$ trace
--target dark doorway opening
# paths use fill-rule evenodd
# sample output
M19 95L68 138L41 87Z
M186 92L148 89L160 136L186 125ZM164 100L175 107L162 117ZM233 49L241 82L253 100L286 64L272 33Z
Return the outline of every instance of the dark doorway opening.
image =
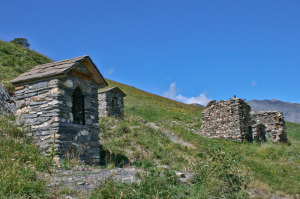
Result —
M118 105L117 98L115 97L113 97L112 102L112 114L115 115L118 113Z
M84 96L79 88L77 87L74 91L73 96L72 94L73 101L72 99L73 104L72 109L73 118L73 122L74 124L78 124L85 125L85 120L84 103Z
M246 135L246 139L248 142L252 142L253 140L253 131L252 126L248 126L248 131Z

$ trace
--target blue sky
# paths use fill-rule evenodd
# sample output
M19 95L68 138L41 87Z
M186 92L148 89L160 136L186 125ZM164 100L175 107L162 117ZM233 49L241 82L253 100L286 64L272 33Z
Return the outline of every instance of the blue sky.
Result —
M214 0L208 1L194 0L125 0L111 1L89 0L84 1L72 0L42 0L0 0L0 40L9 41L17 37L24 37L28 39L32 49L41 53L57 61L84 55L89 55L105 77L123 83L134 86L143 90L175 99L187 103L197 102L206 104L210 99L219 100L226 100L236 95L247 100L256 99L272 99L300 103L300 1L296 0L234 0Z

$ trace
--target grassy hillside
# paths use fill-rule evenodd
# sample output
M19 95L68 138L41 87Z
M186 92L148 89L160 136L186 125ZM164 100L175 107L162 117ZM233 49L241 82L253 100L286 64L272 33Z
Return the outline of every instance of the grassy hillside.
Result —
M103 119L99 121L104 131L103 138L104 147L112 153L119 154L119 157L125 157L133 162L139 160L148 160L155 165L168 165L170 169L197 172L197 165L202 164L206 164L210 167L217 166L210 162L212 151L217 149L229 159L234 158L230 161L237 161L240 166L232 168L241 171L239 176L247 178L251 189L258 190L262 192L270 192L279 194L295 194L300 192L300 188L299 184L300 178L300 125L289 123L286 124L288 133L288 137L291 145L266 143L239 143L225 140L202 138L194 132L199 131L201 124L201 112L203 108L184 104L168 99L145 92L130 86L107 80L110 86L118 86L129 96L125 98L125 108L126 114L125 121L118 121L111 119ZM154 122L163 129L172 132L180 138L196 147L193 149L173 143L160 130L156 130L147 125L148 122ZM116 125L115 129L110 128Z
M0 41L0 72L1 70L0 77L0 82L5 85L6 88L11 92L13 88L12 89L12 85L8 82L10 81L19 75L30 69L34 66L46 63L52 62L52 60L34 51L11 42Z
M196 122L200 122L201 118L201 112L204 108L186 104L172 100L153 94L143 91L134 87L123 84L110 80L106 79L110 87L118 86L122 90L128 95L125 99L125 105L126 113L139 116L142 116L145 120L154 122L175 121Z
M109 87L117 86L127 94L125 101L125 120L120 120L113 118L102 118L99 122L102 142L101 151L102 157L105 161L106 168L130 164L148 171L147 175L140 176L140 182L126 185L108 181L91 194L91 198L239 198L247 198L244 188L258 192L265 193L267 198L271 192L285 197L287 193L292 196L300 192L300 124L286 123L290 145L278 143L241 143L225 140L204 138L197 134L201 126L201 112L203 108L192 105L188 105L146 92L139 89L110 80L107 80ZM37 172L45 172L51 164L48 158L41 156L36 148L24 137L24 133L17 129L11 122L12 118L0 118L0 197L33 198L40 198L45 195L47 181L37 178ZM36 65L50 62L51 60L35 52L12 43L0 41L0 81L10 88L9 81L21 73ZM180 182L172 170L194 172L195 176L191 182L187 183ZM182 142L189 143L191 147L178 143L174 143L165 132L169 133Z

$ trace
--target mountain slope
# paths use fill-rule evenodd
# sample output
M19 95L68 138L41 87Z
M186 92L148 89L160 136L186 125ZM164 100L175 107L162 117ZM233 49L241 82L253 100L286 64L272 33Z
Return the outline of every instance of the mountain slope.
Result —
M0 41L0 81L7 88L10 93L14 90L13 89L12 85L8 82L10 81L19 75L30 69L34 66L46 63L48 63L54 61L45 56L41 54L34 51L11 42Z
M279 191L293 194L299 192L298 183L300 179L300 172L298 168L300 161L298 157L300 153L300 125L290 123L286 123L288 134L288 138L291 144L290 146L278 143L274 144L270 143L239 143L226 140L210 139L202 137L197 134L201 126L201 111L203 108L192 105L186 105L169 99L154 95L138 89L107 79L109 86L118 86L128 95L125 99L125 121L115 121L111 119L104 118L100 119L100 128L103 133L101 138L103 150L104 149L114 156L106 156L106 160L111 160L112 162L119 163L123 161L135 162L142 161L147 161L157 166L168 166L170 169L182 171L196 172L199 164L205 165L210 169L211 163L205 158L210 157L216 165L219 160L211 157L212 151L221 149L218 153L223 155L231 161L238 162L242 170L249 178L251 189L264 193L269 192L275 193ZM186 143L190 143L193 147L190 147L175 143L165 135L164 131L167 131ZM151 128L152 121L161 129ZM217 172L224 172L221 169Z
M300 104L294 103L285 102L277 100L250 100L246 102L251 106L251 107L253 110L262 111L279 111L283 112L286 121L287 121L300 124Z
M158 191L165 191L167 187L160 188L156 186L160 183L179 190L173 198L178 198L180 194L187 198L223 198L228 194L240 194L241 189L248 181L250 189L265 193L270 192L282 194L295 194L300 192L299 184L300 178L300 158L300 125L286 122L288 137L291 145L264 143L239 143L227 140L211 139L202 137L197 134L201 126L201 111L205 108L185 104L143 91L134 87L113 81L107 80L109 87L117 86L127 94L125 100L125 120L118 120L111 118L101 118L99 122L102 142L101 152L107 166L123 165L127 163L156 171L166 167L171 170L194 172L196 176L190 185L182 187L185 189L177 189L182 185L174 183L174 176L169 175L168 181L159 181L160 175L151 178L150 183L155 182L142 190L143 183L132 185L131 194L138 190L145 192L150 189L155 195L149 198L155 198ZM1 42L6 50L0 50L11 61L1 58L1 72L0 76L2 81L8 82L16 76L34 65L41 64L52 61L39 54L7 42ZM113 187L108 192L113 189L116 194L116 198L121 198L129 185L117 188ZM4 158L0 154L0 162L4 160L13 166L15 160L9 157ZM13 173L12 167L6 167L7 171L0 170L0 177L6 173ZM227 198L243 198L239 195L227 195ZM14 52L23 52L27 51L25 56ZM18 153L17 149L13 148L11 152ZM4 131L0 127L0 138ZM9 121L5 119L2 126ZM177 142L172 139L177 139L182 142ZM165 198L170 196L168 191ZM99 193L104 192L101 187ZM179 143L190 143L184 145Z

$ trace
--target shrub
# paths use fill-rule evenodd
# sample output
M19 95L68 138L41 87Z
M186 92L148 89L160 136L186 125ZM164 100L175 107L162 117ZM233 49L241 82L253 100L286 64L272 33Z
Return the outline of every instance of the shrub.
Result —
M31 47L30 46L30 45L27 39L25 38L16 38L11 41L11 42L27 48Z

